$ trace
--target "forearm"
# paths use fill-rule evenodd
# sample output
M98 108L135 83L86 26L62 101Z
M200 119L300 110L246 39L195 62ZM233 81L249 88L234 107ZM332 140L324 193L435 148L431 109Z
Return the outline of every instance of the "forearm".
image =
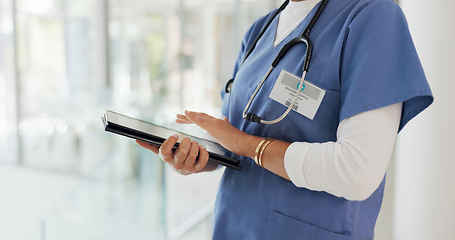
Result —
M297 186L319 191L325 191L337 196L344 197L351 200L362 200L368 197L377 187L384 176L393 149L402 109L401 103L359 114L342 122L339 127L337 142L315 143L296 142L292 144L276 140L271 143L265 150L262 156L263 167L276 174L291 181ZM261 138L246 139L244 146L249 149L246 156L253 158L255 149Z
M262 163L264 168L288 180L290 180L285 168L284 162L284 158L286 150L291 144L291 143L278 140L275 140L269 144L262 155ZM242 155L253 159L255 155L255 151L258 145L263 138L250 135L243 140L243 144L244 148Z

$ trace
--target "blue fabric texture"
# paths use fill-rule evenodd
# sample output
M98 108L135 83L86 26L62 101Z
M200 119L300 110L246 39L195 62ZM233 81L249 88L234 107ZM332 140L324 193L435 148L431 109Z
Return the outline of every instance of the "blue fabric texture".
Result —
M393 0L330 0L309 36L314 44L313 54L306 80L327 91L313 121L293 111L281 122L271 125L265 125L249 122L242 118L242 112L253 92L283 45L302 33L315 13L319 3L291 34L274 48L273 44L277 23L277 17L259 41L251 55L243 62L244 55L273 12L257 20L246 33L234 71L235 81L230 95L222 92L223 102L222 112L234 126L252 135L274 138L290 142L303 141L312 143L319 142L336 141L336 132L340 122L356 114L397 103L403 102L403 111L399 130L433 102L433 97L412 41L405 17L398 5ZM291 182L255 165L250 158L241 157L243 172L226 169L220 185L215 208L213 239L353 239L373 239L375 223L381 206L385 180L366 201L349 201L322 191L318 192L296 187ZM297 76L301 76L306 46L302 44L293 47L271 73L251 105L250 111L268 120L277 118L287 109L268 97L281 70L285 70Z

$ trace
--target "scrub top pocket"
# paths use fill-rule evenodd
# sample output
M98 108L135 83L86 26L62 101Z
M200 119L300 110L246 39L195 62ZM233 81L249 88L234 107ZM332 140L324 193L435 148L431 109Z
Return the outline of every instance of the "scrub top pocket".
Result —
M310 113L306 111L301 112L301 108L302 109L309 107L310 110L313 107L307 105L309 104L316 105L316 111L315 118L319 111L325 111L338 112L339 108L340 100L340 92L331 90L327 90L310 81L307 80L304 82L315 87L307 88L300 94L300 100L296 102L294 109L291 113L296 113L303 116L305 112L310 115ZM275 78L272 84L265 94L269 97L266 98L267 112L268 118L272 119L277 117L283 113L294 99L294 95L288 96L290 93L288 89L289 84L294 84L294 82L289 83L289 80L286 86L286 90L282 89L284 88L283 82L277 83ZM318 106L317 100L319 96L314 94L324 94L321 101ZM305 103L301 103L304 98L306 99ZM307 92L305 91L308 89L314 89ZM285 103L284 99L288 99L285 106ZM274 91L274 88L278 88L279 90ZM277 94L284 95L278 97ZM272 97L272 91L275 94ZM296 81L293 78L292 81ZM297 113L297 107L299 110ZM279 85L278 87L275 85Z
M313 120L306 117L295 111L291 111L281 122L264 127L266 128L265 135L271 137L290 142L300 141L313 142L317 142L336 141L336 132L339 124L340 102L340 92L329 90L325 90L325 94ZM269 98L267 102L267 107L265 116L267 120L277 118L286 110L285 106Z
M345 235L332 232L304 222L295 219L275 211L270 211L266 224L265 229L263 233L262 240L329 240L351 240L350 236Z
M328 90L326 90L325 94L319 109L315 116L315 120L318 121L323 121L331 126L336 125L336 128L337 127L339 123L340 105L340 92Z

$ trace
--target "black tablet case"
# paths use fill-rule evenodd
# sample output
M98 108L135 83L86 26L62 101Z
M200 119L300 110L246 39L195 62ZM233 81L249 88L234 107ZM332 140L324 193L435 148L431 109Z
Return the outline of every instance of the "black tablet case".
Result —
M144 121L130 117L108 110L102 118L105 130L106 131L128 137L159 146L167 139L154 135L153 133L145 132L134 129L114 123L109 121L107 112L125 117L158 127L164 128L163 127ZM223 148L227 154L223 155L217 154L209 151L209 161L218 164L235 169L241 171L242 167L239 160L231 153ZM183 134L193 138L198 138L187 134ZM170 129L168 129L175 132L180 134L180 132ZM175 144L174 149L176 149L179 143Z

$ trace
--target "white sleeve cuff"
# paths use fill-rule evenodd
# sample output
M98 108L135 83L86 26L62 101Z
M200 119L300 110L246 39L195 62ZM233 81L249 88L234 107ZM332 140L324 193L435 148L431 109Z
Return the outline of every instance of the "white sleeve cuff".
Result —
M285 153L284 160L285 169L290 179L297 187L301 187L310 188L309 184L305 178L305 174L301 174L305 172L304 164L306 156L310 149L311 145L310 143L302 142L293 142L287 149Z

